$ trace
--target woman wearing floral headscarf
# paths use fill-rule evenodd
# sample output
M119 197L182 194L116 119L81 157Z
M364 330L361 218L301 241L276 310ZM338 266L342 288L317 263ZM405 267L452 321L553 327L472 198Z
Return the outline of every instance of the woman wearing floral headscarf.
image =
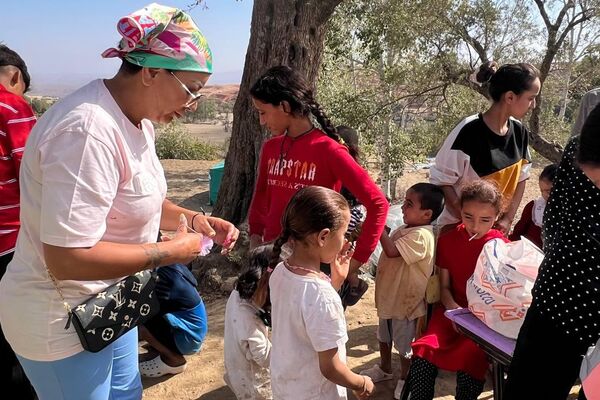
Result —
M212 72L212 56L206 40L188 15L178 9L152 4L119 21L118 30L123 37L117 48L105 51L103 57L120 57L123 65L112 79L94 81L63 99L45 113L30 135L22 161L21 190L22 228L15 254L0 285L0 318L5 335L18 356L40 399L140 399L143 393L138 370L137 329L131 330L98 353L85 352L72 325L66 328L68 315L50 277L51 273L58 281L66 302L72 307L83 302L123 277L145 269L176 263L188 263L199 254L203 235L207 235L228 250L234 246L239 231L231 224L218 218L208 217L177 206L165 199L166 187L164 172L155 153L153 122L168 122L195 108L200 91ZM177 231L172 240L153 244L160 229Z

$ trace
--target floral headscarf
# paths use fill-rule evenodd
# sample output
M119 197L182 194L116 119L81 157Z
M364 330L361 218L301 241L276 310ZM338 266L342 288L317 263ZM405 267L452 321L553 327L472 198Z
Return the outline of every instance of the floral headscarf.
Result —
M138 66L153 68L162 68L172 70L202 72L212 74L212 53L205 38L189 15L179 9L153 3L140 10L120 19L117 25L117 30L123 37L116 48L109 48L101 54L105 58L118 57Z

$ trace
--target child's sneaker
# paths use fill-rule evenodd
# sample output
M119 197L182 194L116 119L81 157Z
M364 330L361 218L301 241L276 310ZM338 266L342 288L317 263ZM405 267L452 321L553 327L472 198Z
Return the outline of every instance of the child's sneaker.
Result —
M362 375L369 376L372 380L375 383L387 380L391 380L393 378L393 374L391 373L387 373L381 369L381 367L377 364L376 363L373 367L360 371L360 375Z
M399 379L397 383L396 387L394 391L394 399L396 400L400 400L402 392L405 382L405 380Z

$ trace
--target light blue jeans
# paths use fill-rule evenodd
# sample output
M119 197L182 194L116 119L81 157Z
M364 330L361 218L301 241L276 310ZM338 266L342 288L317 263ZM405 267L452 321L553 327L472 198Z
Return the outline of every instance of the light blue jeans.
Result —
M137 329L133 329L96 354L84 351L67 358L50 362L29 360L16 355L37 393L39 400L141 400L143 390L138 365L138 336Z

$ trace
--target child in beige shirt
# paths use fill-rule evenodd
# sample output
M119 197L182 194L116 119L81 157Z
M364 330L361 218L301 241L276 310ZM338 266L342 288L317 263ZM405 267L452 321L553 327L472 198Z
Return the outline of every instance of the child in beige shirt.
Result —
M391 362L392 343L401 356L400 376L394 392L394 398L399 399L409 367L411 343L415 337L417 319L426 314L425 293L428 280L433 270L435 240L431 224L442 212L444 205L444 196L440 187L427 183L418 183L407 190L402 208L404 224L389 235L385 232L381 235L382 252L378 264L375 289L375 300L379 322L377 334L381 358L380 363L360 373L372 377L373 383L393 378Z

